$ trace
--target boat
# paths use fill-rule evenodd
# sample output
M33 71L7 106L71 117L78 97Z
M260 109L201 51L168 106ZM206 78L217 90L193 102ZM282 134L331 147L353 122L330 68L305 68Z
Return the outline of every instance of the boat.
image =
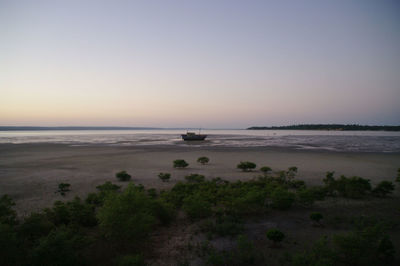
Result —
M206 140L204 139L208 136L204 134L197 134L194 132L187 132L186 134L182 134L181 136L184 141L195 141L193 140L199 141Z

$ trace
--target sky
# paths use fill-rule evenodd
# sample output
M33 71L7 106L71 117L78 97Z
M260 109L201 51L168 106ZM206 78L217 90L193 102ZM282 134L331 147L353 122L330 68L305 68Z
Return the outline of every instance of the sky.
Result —
M257 125L262 126L314 123L350 123L376 125L400 125L400 2L383 0L339 0L213 1L154 1L28 0L0 0L0 126L122 126L240 128Z

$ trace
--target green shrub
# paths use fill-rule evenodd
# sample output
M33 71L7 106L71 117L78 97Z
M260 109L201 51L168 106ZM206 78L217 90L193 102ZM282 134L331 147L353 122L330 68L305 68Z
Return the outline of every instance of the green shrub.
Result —
M187 197L183 200L183 204L182 207L185 212L188 216L190 218L194 220L195 219L205 218L211 216L212 214L212 207L210 203L204 199L204 197L198 193L195 194Z
M252 242L244 235L239 235L237 239L237 248L236 252L233 253L233 262L237 265L254 265L256 262L256 251Z
M379 197L383 197L387 196L387 195L392 193L395 188L394 184L392 182L388 181L381 181L372 191L373 194Z
M344 176L340 176L342 177L337 181L337 189L340 194L345 197L352 198L360 198L364 196L367 192L371 191L371 188L370 181L366 179L360 177L356 177L356 176L348 178Z
M97 225L97 219L95 214L95 210L93 206L89 204L83 202L79 197L75 197L73 200L66 203L70 217L70 219L71 223L82 226L87 227L92 227Z
M398 168L397 173L396 182L400 182L400 168Z
M342 264L349 265L392 265L394 262L395 249L387 234L383 231L382 227L378 226L367 227L361 230L343 234L335 235L333 240L338 257L338 259Z
M48 218L44 213L32 213L27 217L25 218L23 222L20 226L18 231L22 238L31 241L35 241L42 237L47 236L50 231L54 229L54 225Z
M260 171L264 173L266 175L273 170L271 168L267 166L264 166L260 168Z
M51 209L47 207L44 211L48 220L57 226L60 225L67 225L71 223L75 225L89 227L97 225L97 220L95 215L95 211L93 206L89 204L82 201L79 197L75 197L73 200L65 203L60 201L56 201Z
M332 266L337 265L337 257L335 251L330 247L327 236L322 238L315 242L310 251L299 253L294 254L291 259L291 264L294 266L307 266L311 265L318 266L316 265Z
M157 190L153 188L150 189L149 190L148 188L147 193L149 197L154 199L157 198Z
M326 190L328 194L335 195L333 194L338 193L344 197L351 198L360 198L366 195L371 189L370 180L355 176L349 178L342 175L337 181L333 176L334 172L328 172L326 178L322 181L324 181Z
M111 238L125 240L130 240L135 243L146 238L156 224L157 220L154 213L154 200L147 196L140 188L136 187L132 184L129 184L127 188L120 194L112 194L106 198L103 205L99 210L97 215L101 229L105 232L106 236Z
M116 178L120 180L118 181L129 181L131 179L131 175L130 175L125 171L121 171L117 173L116 174Z
M240 234L244 231L244 228L243 221L236 217L231 215L227 215L221 214L223 215L218 215L216 219L209 219L203 222L200 226L202 232L209 233L212 235L217 235L223 237L229 236L232 237L236 236Z
M256 164L252 162L244 161L246 162L240 162L237 166L237 168L242 170L243 171L247 172L252 170L256 168Z
M24 265L20 261L24 256L24 250L20 249L20 244L18 241L17 235L10 224L0 223L0 265Z
M267 238L273 242L275 246L282 241L285 237L284 232L283 234L280 230L273 228L271 229L269 229L266 233Z
M71 185L67 183L61 183L59 184L58 185L58 190L55 192L62 194L60 195L65 196L65 193L69 191L70 191L70 187Z
M195 183L204 182L205 178L204 175L196 174L192 174L185 176L185 180L188 182L193 182Z
M320 213L318 212L314 212L310 214L310 219L315 223L319 225L321 225L320 221L323 219L323 215Z
M128 255L121 257L117 259L117 265L120 266L145 266L146 264L142 255L138 254L136 255Z
M178 160L174 160L173 163L173 167L176 168L185 168L189 165L185 160L181 159L176 159Z
M35 247L32 251L32 261L29 265L58 265L62 266L79 265L84 265L83 259L79 252L85 244L85 241L79 236L71 231L67 229L62 227L54 230L50 232L47 236L40 239L39 245Z
M232 210L235 214L244 215L249 215L260 214L265 213L266 209L266 194L264 190L255 188L252 188L242 192L242 195L238 195L238 196L232 199L232 207L231 212Z
M271 196L272 204L271 203L272 208L283 210L289 209L292 205L295 199L295 194L288 191L280 187L278 187L272 192Z
M297 196L298 202L304 206L311 206L315 202L316 198L313 190L304 188L306 189L302 189L298 191L297 192Z
M12 225L16 224L16 212L12 209L15 204L13 200L7 195L3 195L0 199L0 223Z
M64 202L60 201L57 201L53 203L53 208L48 208L44 209L44 212L49 220L50 221L55 225L57 226L62 224L67 225L71 222L71 218L68 207L67 206Z
M169 173L160 173L159 172L158 177L164 182L170 181L169 180L171 176L171 174Z
M203 165L208 163L209 162L209 158L204 156L203 157L199 157L197 160L197 162L203 164Z

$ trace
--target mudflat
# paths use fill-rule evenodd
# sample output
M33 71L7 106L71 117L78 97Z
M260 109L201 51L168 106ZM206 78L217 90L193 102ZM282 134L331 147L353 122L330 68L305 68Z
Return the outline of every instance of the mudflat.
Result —
M0 144L0 195L8 194L15 200L18 213L24 215L41 208L51 206L55 200L70 199L76 196L85 197L87 193L94 191L96 186L107 181L111 181L120 185L127 185L115 179L115 173L125 169L132 177L132 181L148 188L165 189L172 187L176 182L183 180L186 175L193 173L203 174L208 178L220 177L227 180L247 180L261 175L261 171L242 172L235 166L241 161L251 161L257 164L257 169L263 166L269 166L275 171L284 170L292 166L298 166L298 177L310 184L316 185L321 184L327 171L335 171L337 176L342 175L351 176L355 175L370 179L372 184L385 180L394 180L397 170L400 166L400 153L350 153L321 151L317 150L310 151L287 149L276 149L257 147L248 148L226 147L182 147L154 145L150 146L108 146L104 145L76 146L61 144ZM71 191L64 197L56 193L57 185L62 182L71 184ZM176 159L184 159L190 164L186 169L174 169L172 162ZM172 176L170 182L161 182L157 175L161 172L169 172ZM199 156L206 156L210 158L210 164L202 165L196 162Z

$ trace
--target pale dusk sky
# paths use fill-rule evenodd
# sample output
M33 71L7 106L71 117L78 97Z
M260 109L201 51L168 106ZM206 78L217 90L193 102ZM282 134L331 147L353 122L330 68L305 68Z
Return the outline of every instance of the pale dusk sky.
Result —
M0 126L24 125L47 126L127 126L240 128L255 125L282 125L304 123L344 123L400 125L400 1L367 0L217 1L122 1L0 0Z

